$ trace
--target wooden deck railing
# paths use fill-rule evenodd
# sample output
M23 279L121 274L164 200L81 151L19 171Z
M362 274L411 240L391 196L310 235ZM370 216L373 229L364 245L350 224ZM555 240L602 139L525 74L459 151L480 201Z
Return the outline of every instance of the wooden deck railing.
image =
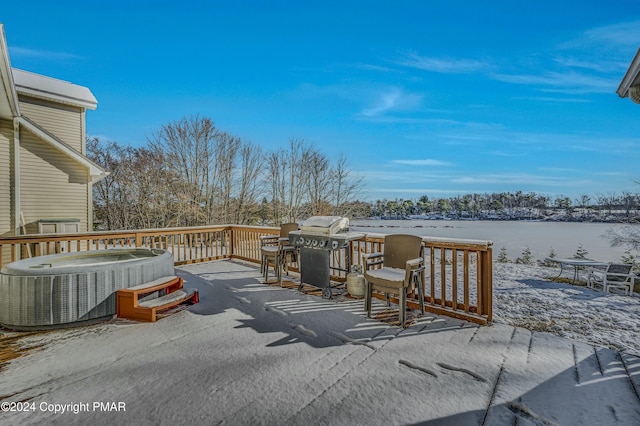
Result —
M68 252L78 252L90 250L124 247L136 247L159 248L165 249L173 253L176 265L226 258L231 257L231 227L224 225L222 226L175 228L125 231L111 231L65 234L35 234L0 238L0 268L4 262L17 260L28 257Z
M278 234L280 228L234 225L119 231L94 232L71 234L39 234L10 237L0 237L0 269L4 263L28 257L65 252L79 252L89 250L123 247L144 247L165 249L173 253L176 265L222 259L234 258L255 263L260 263L260 236ZM481 324L489 324L492 320L492 243L482 241L424 237L426 266L425 301L426 309L434 313L451 316ZM352 242L348 251L351 265L361 265L363 254L383 251L384 234L367 234L364 238ZM332 252L331 266L336 268L331 279L338 281L346 281L347 257L344 251ZM417 293L410 298L410 303L418 307Z
M425 294L425 309L431 312L454 317L485 325L492 321L492 243L485 241L423 237L425 248L426 271ZM354 264L361 264L363 254L383 251L384 243L384 235L367 234L366 238L353 242L351 258ZM409 297L409 303L414 309L419 308L417 292Z

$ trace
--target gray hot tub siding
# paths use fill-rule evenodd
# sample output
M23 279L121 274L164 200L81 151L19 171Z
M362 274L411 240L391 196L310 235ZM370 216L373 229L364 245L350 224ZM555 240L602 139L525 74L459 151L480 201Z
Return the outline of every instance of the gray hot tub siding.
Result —
M50 268L33 270L39 275L11 275L18 271L14 268L4 268L0 274L0 324L9 328L33 328L60 325L112 316L116 313L116 303L115 292L119 289L130 287L154 280L164 276L174 275L173 257L168 251L154 250L153 255L134 260L87 266L66 266L62 268ZM88 252L87 255L114 253L118 249ZM50 256L42 256L37 262L45 263ZM148 255L149 251L145 249L136 249L142 252ZM7 266L19 264L16 262ZM43 275L44 271L50 274Z

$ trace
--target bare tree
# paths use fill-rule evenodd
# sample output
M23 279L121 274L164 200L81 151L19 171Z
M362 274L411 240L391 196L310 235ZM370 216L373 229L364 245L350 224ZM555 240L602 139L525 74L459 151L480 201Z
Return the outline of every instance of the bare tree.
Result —
M107 178L94 185L94 207L95 217L101 222L102 228L111 229L155 228L181 224L181 219L179 209L181 205L176 198L173 186L174 176L167 170L166 159L162 151L144 148L123 147L114 142L102 143L95 138L88 141L88 155L95 161L101 164L111 172Z
M123 158L125 155L122 148L114 142L103 143L97 138L89 138L87 141L87 154L90 159L95 162L101 165L111 173L100 181L93 185L94 217L108 229L117 229L122 228L117 207L117 200L120 195L120 178L125 168L123 164Z
M240 139L225 132L219 132L214 139L214 150L212 163L213 167L211 175L210 188L208 192L207 213L207 223L230 223L232 219L231 204L233 188L234 183L233 178L234 167L241 144Z
M237 193L235 194L236 206L234 210L234 223L245 224L255 221L259 206L257 201L262 189L260 175L262 168L262 151L260 147L245 142L240 148L238 169L236 175L237 184L236 182Z
M631 216L631 212L634 206L635 202L635 196L629 192L627 191L623 191L621 196L620 201L625 212L625 218L628 220Z
M202 118L196 115L188 118L186 117L163 126L160 131L151 136L148 141L152 150L161 151L166 154L168 167L179 178L175 190L180 191L181 197L190 211L196 211L203 206L206 212L211 211L210 203L212 199L211 176L212 167L211 163L215 157L216 137L220 134L210 118ZM198 214L188 220L189 225L199 224L202 219Z
M271 215L275 223L281 223L281 218L283 209L282 205L285 192L286 183L284 166L282 156L282 150L269 153L268 160L268 169L270 185L272 213Z
M338 158L333 170L333 192L334 214L342 216L351 216L354 208L359 206L353 203L359 194L362 186L362 177L354 176L348 167L347 158L341 154Z
M586 194L584 194L579 197L581 198L576 199L576 202L581 208L586 209L588 206L590 202L591 198Z
M164 151L168 160L168 167L177 176L174 185L174 194L179 201L178 214L182 223L186 225L194 225L218 223L243 223L251 220L245 209L257 203L258 174L260 170L260 150L248 143L243 143L241 139L226 132L218 130L211 119L194 116L167 124L149 140L152 147Z
M288 149L283 149L270 153L268 160L268 170L272 200L273 218L276 223L293 222L299 217L306 192L307 175L309 170L307 163L312 149L302 140L290 139Z
M302 162L307 166L306 180L305 184L307 191L309 214L313 216L320 215L329 215L331 211L331 207L330 200L332 188L332 171L329 164L329 160L321 153L315 150L311 149L306 152L306 160Z
M361 180L352 177L344 157L340 156L335 164L317 149L301 140L292 138L287 147L264 155L259 147L217 129L212 120L193 115L167 124L148 139L148 147L140 148L123 147L114 142L103 144L98 139L88 140L88 150L93 159L111 172L110 176L95 185L95 213L105 229L150 228L172 226L189 226L218 223L263 223L268 220L280 223L297 220L303 215L345 214L353 209L364 211L361 205L354 202ZM266 196L270 191L271 199L269 204Z

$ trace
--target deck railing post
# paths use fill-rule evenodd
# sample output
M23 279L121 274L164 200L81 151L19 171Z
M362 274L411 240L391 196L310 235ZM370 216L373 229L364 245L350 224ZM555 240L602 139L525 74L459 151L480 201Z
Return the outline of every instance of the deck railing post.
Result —
M482 278L482 283L483 295L485 311L484 313L487 317L488 322L492 322L492 248L488 247L486 252L483 252L484 256L484 259L482 267L483 271Z
M229 256L231 257L235 257L236 253L235 252L235 238L236 232L235 227L231 226L229 232L229 241L230 247L229 252L230 250Z

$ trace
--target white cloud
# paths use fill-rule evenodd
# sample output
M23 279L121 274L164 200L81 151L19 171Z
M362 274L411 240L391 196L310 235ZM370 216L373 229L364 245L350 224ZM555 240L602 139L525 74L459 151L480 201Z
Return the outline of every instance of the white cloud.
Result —
M370 64L362 63L358 63L360 64L355 64L355 67L362 70L383 72L385 73L394 71L393 70L393 69L383 66Z
M77 59L81 57L71 53L54 51L38 50L20 47L9 47L11 57L35 58L39 59L56 60L64 60Z
M612 78L606 78L594 75L589 75L570 70L566 70L561 72L555 71L551 71L538 74L492 74L491 77L496 80L509 83L525 85L539 86L550 91L565 93L611 93L612 87L616 86L618 82Z
M392 111L409 111L418 107L422 104L423 96L416 93L409 93L401 88L392 86L380 87L380 85L374 86L368 83L360 83L345 85L340 84L321 86L309 83L302 83L292 95L298 98L311 99L325 98L360 106L355 118L361 119L365 118L379 120L385 119L385 114ZM367 105L364 109L361 105Z
M412 185L429 182L439 182L450 179L450 175L445 173L435 172L431 169L417 169L402 168L395 166L390 169L386 168L367 169L357 171L358 175L362 177L367 181L372 182L392 182L394 183L405 182Z
M436 118L411 117L403 116L380 116L376 118L377 123L378 122L396 124L427 125L447 126L451 125L452 126L456 125L461 122L452 119ZM438 110L424 110L424 109L420 111L422 112L440 113L444 111Z
M618 87L620 70L624 71L637 48L637 42L640 38L640 20L593 28L575 35L572 39L561 44L543 49L548 53L544 55L537 54L521 58L519 62L514 62L514 58L504 58L502 62L508 60L509 67L521 68L527 72L496 72L497 61L422 56L412 51L403 54L401 59L394 61L399 65L426 71L449 74L482 73L495 80L507 83L532 86L544 92L572 94L610 93L612 87ZM561 100L548 97L540 100L559 102L577 102L577 99Z
M461 74L482 71L489 69L490 65L485 61L470 59L436 58L434 57L421 56L414 52L407 52L403 58L396 62L400 65L427 71L450 74Z
M408 94L398 88L393 88L383 93L379 94L371 107L363 110L362 115L369 117L376 117L384 114L392 110L400 110L413 108L419 105L423 98L421 95L412 94Z
M546 172L554 172L569 173L573 173L579 171L579 170L573 168L555 167L542 167L538 169Z
M589 99L584 99L573 97L569 98L565 97L554 97L548 96L544 97L540 96L520 96L518 97L514 97L514 99L528 100L542 102L565 103L589 103L593 102Z
M430 188L407 188L403 187L401 188L380 188L373 190L363 191L379 198L385 198L380 194L390 194L393 198L393 195L398 194L413 195L411 196L418 197L427 194L433 195L437 194L449 196L455 194L463 194L472 193L472 191L466 190Z
M415 160L409 159L401 159L399 160L393 160L392 163L396 164L414 166L450 166L454 164L444 161L432 159L419 159Z
M579 179L571 180L567 180L565 176L538 175L527 173L520 174L512 173L506 173L504 174L491 174L468 176L462 176L451 180L452 182L460 184L503 184L508 181L511 184L516 184L535 185L551 187L577 187L590 185L591 181Z
M627 174L622 172L614 171L609 172L603 171L601 172L594 172L594 175L599 176L604 176L615 177L626 176Z
M611 63L595 62L590 60L586 60L582 57L578 59L564 56L554 58L554 62L558 65L569 68L576 68L593 71L600 73L606 73L611 71ZM627 65L622 61L617 65L622 67Z
M637 47L637 43L640 38L640 20L632 20L634 21L623 22L589 29L580 34L574 39L562 44L558 47L569 49L582 48L586 49L599 48L609 49L612 47Z
M513 152L497 151L493 151L489 153L491 156L504 157L524 157L528 154L522 152L518 153Z
M637 49L637 43L640 38L640 19L611 25L587 29L565 42L545 49L549 52L546 56L536 56L536 61L526 63L527 73L494 73L489 76L496 80L509 83L534 86L545 92L576 94L599 93L610 93L619 83L621 77Z

